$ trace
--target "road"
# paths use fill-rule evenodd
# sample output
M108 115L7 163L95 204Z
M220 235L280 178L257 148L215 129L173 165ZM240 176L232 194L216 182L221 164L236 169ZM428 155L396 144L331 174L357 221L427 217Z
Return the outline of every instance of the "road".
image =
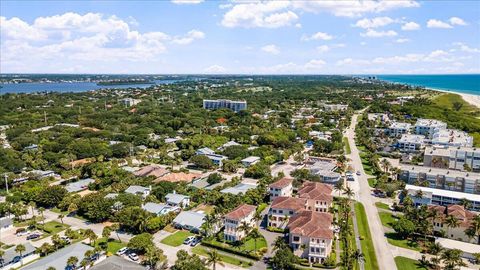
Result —
M355 191L355 198L363 204L368 218L373 243L379 267L379 269L395 269L396 267L393 254L391 248L383 234L383 228L378 215L377 210L371 195L371 189L368 184L367 176L364 172L358 149L356 146L354 138L355 136L355 129L360 112L353 115L352 117L351 126L346 131L345 135L348 139L351 150L351 154L346 156L351 160L351 164L356 170L361 172L361 175L357 177L357 181L347 183Z

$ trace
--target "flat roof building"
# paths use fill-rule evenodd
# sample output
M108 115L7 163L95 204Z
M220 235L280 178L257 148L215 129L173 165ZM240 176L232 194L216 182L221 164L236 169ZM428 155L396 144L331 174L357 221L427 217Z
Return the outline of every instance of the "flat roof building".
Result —
M431 143L434 145L457 146L468 147L473 147L473 137L466 132L458 130L452 129L435 129L431 137Z
M425 144L424 142L425 140L425 136L423 135L409 134L402 134L400 139L397 142L396 146L400 151L405 152L415 152L420 151L424 148Z
M415 133L420 135L424 135L431 138L433 134L435 129L446 129L448 125L444 122L438 120L432 119L427 119L419 118L416 123L415 126Z
M213 110L217 109L224 108L230 109L235 112L238 112L242 110L246 110L247 108L247 102L245 101L237 101L222 99L218 99L220 100L203 100L203 107L204 109Z
M389 126L386 131L390 136L392 136L396 137L409 132L411 128L411 124L402 122L392 122Z
M437 146L429 146L425 148L424 157L424 166L458 170L465 171L471 170L475 172L480 172L480 149L472 147L463 147L441 146Z
M461 192L446 190L417 186L408 184L404 187L407 192L408 196L410 196L416 205L440 205L445 206L454 204L458 204L464 199L469 200L472 204L471 210L476 211L480 211L480 195L476 194L470 194ZM417 195L423 195L420 197ZM420 193L417 191L421 191Z

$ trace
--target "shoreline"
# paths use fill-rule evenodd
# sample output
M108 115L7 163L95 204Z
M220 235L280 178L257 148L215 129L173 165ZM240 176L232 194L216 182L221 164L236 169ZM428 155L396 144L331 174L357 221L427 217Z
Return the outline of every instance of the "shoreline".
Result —
M456 94L461 96L464 101L480 109L480 97L479 95L469 94L458 92L456 92L452 90L444 90L432 88L424 88L427 90L435 91L445 93Z

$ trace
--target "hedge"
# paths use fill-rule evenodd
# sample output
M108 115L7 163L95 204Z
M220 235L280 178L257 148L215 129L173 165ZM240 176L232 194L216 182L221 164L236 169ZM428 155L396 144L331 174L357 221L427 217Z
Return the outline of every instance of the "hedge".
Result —
M233 248L232 248L218 244L205 240L203 240L201 244L207 247L210 247L223 251L237 255L245 257L251 259L256 260L260 260L261 258L262 257L255 254L240 251L240 250Z

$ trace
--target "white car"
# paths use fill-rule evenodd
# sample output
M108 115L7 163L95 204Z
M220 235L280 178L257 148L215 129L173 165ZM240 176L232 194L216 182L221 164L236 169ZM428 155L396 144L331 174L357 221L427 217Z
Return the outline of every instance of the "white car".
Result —
M138 261L139 257L136 253L130 253L128 256L131 260L136 261Z
M116 252L117 255L121 255L125 254L128 250L128 248L126 247L124 247L120 249Z
M183 244L188 245L190 245L192 241L196 240L195 239L195 236L191 236L187 237L184 241Z

